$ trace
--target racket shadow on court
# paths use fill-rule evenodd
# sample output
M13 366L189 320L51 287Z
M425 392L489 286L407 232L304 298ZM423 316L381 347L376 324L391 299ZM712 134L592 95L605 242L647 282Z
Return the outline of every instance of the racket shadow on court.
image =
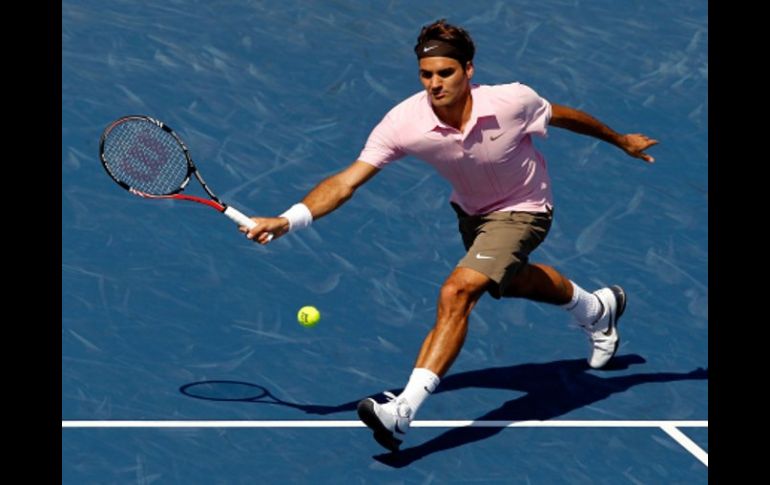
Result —
M266 388L260 385L246 382L229 380L209 380L185 384L178 389L182 394L193 398L211 401L238 402L249 402L257 404L272 404L297 409L309 414L323 415L356 410L357 400L338 405L306 404L294 403L283 400L275 396ZM377 397L377 393L369 397Z
M632 365L646 363L640 355L631 354L616 357L598 373L592 370L584 359L562 360L544 363L522 364L469 371L445 376L431 399L441 399L435 395L452 391L475 388L507 390L527 393L505 402L500 406L472 420L476 421L507 421L550 420L602 400L640 384L686 380L708 380L708 369L699 368L688 373L644 373L607 377L607 372L626 370ZM211 380L185 384L179 391L190 397L207 400L249 402L285 406L311 414L324 415L354 411L361 396L349 402L334 405L293 403L281 400L264 387L256 384L237 381L216 381ZM402 468L429 455L492 437L502 431L503 427L464 427L451 429L434 438L410 448L374 456L376 460L391 467ZM410 432L409 440L418 439L418 428ZM382 401L382 393L367 396ZM397 395L402 389L391 389Z

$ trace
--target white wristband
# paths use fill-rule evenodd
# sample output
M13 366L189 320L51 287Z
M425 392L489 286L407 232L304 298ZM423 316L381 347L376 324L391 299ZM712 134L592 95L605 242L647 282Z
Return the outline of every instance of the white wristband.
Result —
M302 203L295 204L279 216L287 218L289 222L289 232L308 227L312 223L313 219L312 215L307 206Z

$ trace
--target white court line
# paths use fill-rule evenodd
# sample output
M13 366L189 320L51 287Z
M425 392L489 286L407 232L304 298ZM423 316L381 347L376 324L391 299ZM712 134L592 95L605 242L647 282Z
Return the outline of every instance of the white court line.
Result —
M580 420L518 421L429 420L421 421L411 422L410 427L437 428L481 427L504 428L520 427L535 428L565 428L569 427L600 428L660 428L708 467L708 454L679 430L678 427L687 427L708 428L708 421L638 421L624 420L606 421ZM62 420L62 428L360 428L365 426L360 420L229 420L223 421L165 420Z
M692 454L706 466L708 467L708 454L688 437L684 434L674 425L671 424L661 425L661 428L683 447Z
M62 428L349 428L366 427L360 420L227 420L223 421L169 420L62 420ZM605 421L584 420L580 421L562 420L532 421L486 421L460 420L420 421L411 422L410 427L439 428L478 427L508 428L513 427L546 427L550 428L565 427L620 427L643 428L659 427L670 433L666 428L675 429L679 427L708 427L708 421L631 421L627 420Z

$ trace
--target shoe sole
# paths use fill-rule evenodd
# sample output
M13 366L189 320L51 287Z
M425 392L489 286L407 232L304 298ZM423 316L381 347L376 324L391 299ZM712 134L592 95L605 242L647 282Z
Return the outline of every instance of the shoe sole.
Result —
M397 438L381 423L374 410L375 401L370 398L368 398L359 402L357 406L357 414L362 422L373 431L374 439L382 446L392 452L398 451L402 440Z
M622 315L626 307L627 296L623 288L617 285L614 285L609 288L615 296L618 303L618 307L616 311L617 314L615 318L616 323Z
M619 320L626 308L627 298L626 294L622 287L614 285L609 288L615 296L617 302L616 315L612 324L618 337L615 343L613 352L608 361L612 359L619 348L620 342L620 336L617 330Z

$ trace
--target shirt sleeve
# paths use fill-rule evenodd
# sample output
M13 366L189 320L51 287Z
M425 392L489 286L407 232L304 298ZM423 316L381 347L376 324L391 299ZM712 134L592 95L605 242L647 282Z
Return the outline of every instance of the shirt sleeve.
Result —
M400 146L398 139L398 126L390 115L386 115L376 127L372 131L358 159L359 160L374 166L380 168L389 163L404 157L406 154Z
M520 99L522 103L522 107L524 122L524 128L523 133L531 135L535 135L543 137L547 135L548 124L550 120L552 112L551 105L547 100L539 96L535 91L528 87L521 85L522 89L520 95Z

